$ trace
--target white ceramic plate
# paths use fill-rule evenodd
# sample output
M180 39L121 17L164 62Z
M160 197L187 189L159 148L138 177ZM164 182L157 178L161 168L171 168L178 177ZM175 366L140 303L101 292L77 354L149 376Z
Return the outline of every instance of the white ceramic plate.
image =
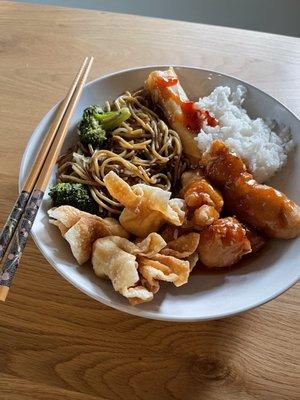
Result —
M102 280L93 274L92 268L77 266L67 243L62 239L57 228L49 224L46 212L50 205L49 197L46 195L33 227L32 235L38 247L49 262L62 276L79 289L95 299L107 305L132 314L155 319L178 321L194 321L214 319L232 315L260 305L274 298L289 288L299 279L300 259L300 238L286 241L272 240L264 251L256 257L251 258L242 266L229 272L192 275L188 283L178 289L170 284L161 284L161 289L150 303L134 307L129 305L127 300L114 291L109 281ZM219 73L190 67L175 67L181 82L190 98L195 99L207 94L219 85L227 85L234 89L237 85L242 84L249 90L244 104L250 115L273 119L290 127L295 141L300 146L300 123L297 117L283 105L270 96L249 84ZM64 147L64 151L76 140L75 129L85 107L94 104L102 104L107 100L112 100L126 90L133 90L142 86L149 72L154 69L163 68L154 66L127 70L104 76L88 84L85 88L76 111L71 122L71 127ZM300 204L300 189L298 171L300 171L300 154L297 149L290 159L288 165L276 175L272 182L276 187L285 192ZM26 148L21 165L19 182L20 188L23 182L56 110L57 104L45 116L34 131Z

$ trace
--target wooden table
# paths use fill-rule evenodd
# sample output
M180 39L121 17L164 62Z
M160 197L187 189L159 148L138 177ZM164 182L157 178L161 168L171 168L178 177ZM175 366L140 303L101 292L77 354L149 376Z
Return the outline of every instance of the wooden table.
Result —
M201 399L210 400L299 399L299 353L296 346L299 342L299 298L295 287L269 304L234 318L204 323L176 323L158 322L127 315L104 306L81 293L61 278L45 260L32 241L28 244L19 272L6 303L0 305L0 400L42 399L103 400L129 399L134 400ZM100 12L20 4L1 1L0 6L0 176L1 181L0 208L0 223L2 224L16 196L19 165L26 143L36 125L49 108L64 95L83 57L92 53L96 58L90 78L128 67L153 64L188 64L221 71L248 81L281 100L296 113L300 114L300 39L226 28Z

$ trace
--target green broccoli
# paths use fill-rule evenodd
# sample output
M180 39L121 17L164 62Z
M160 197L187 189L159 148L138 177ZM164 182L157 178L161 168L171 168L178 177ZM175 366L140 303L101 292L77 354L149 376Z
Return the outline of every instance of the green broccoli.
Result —
M51 188L49 194L53 202L53 206L69 205L74 207L80 210L88 212L92 214L97 214L99 211L99 207L95 200L91 196L87 186L79 183L58 183Z
M117 111L103 112L102 108L97 105L87 107L84 111L82 119L78 127L79 136L82 143L87 145L90 144L95 148L101 148L107 139L106 131L112 130L119 126L122 122L126 120L130 117L130 113L129 109L125 107Z

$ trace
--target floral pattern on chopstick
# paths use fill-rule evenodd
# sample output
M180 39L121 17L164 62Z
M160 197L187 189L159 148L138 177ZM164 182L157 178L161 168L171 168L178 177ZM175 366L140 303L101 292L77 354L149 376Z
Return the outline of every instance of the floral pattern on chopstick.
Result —
M2 230L0 237L0 261L1 261L5 253L7 246L20 219L29 197L30 193L26 192L27 191L22 191L13 208L5 225Z
M25 209L24 214L21 220L11 246L9 250L7 258L3 266L0 277L0 285L9 287L11 283L16 271L29 234L38 211L41 204L44 193L43 191L36 189L35 188Z

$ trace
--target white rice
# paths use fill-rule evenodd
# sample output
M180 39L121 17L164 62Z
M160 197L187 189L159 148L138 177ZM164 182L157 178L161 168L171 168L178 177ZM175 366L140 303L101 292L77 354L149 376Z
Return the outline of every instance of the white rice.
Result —
M281 127L276 134L272 129L276 128L276 124L266 123L262 118L251 119L242 105L247 89L243 86L238 86L236 90L232 92L229 87L219 86L209 96L199 99L199 106L209 111L209 113L219 120L219 125L215 127L205 125L196 138L199 148L203 151L207 150L210 146L213 140L219 139L226 143L231 149L241 156L248 168L253 174L256 180L260 182L264 182L272 176L286 163L288 154L293 147L293 142L289 130L285 127Z

